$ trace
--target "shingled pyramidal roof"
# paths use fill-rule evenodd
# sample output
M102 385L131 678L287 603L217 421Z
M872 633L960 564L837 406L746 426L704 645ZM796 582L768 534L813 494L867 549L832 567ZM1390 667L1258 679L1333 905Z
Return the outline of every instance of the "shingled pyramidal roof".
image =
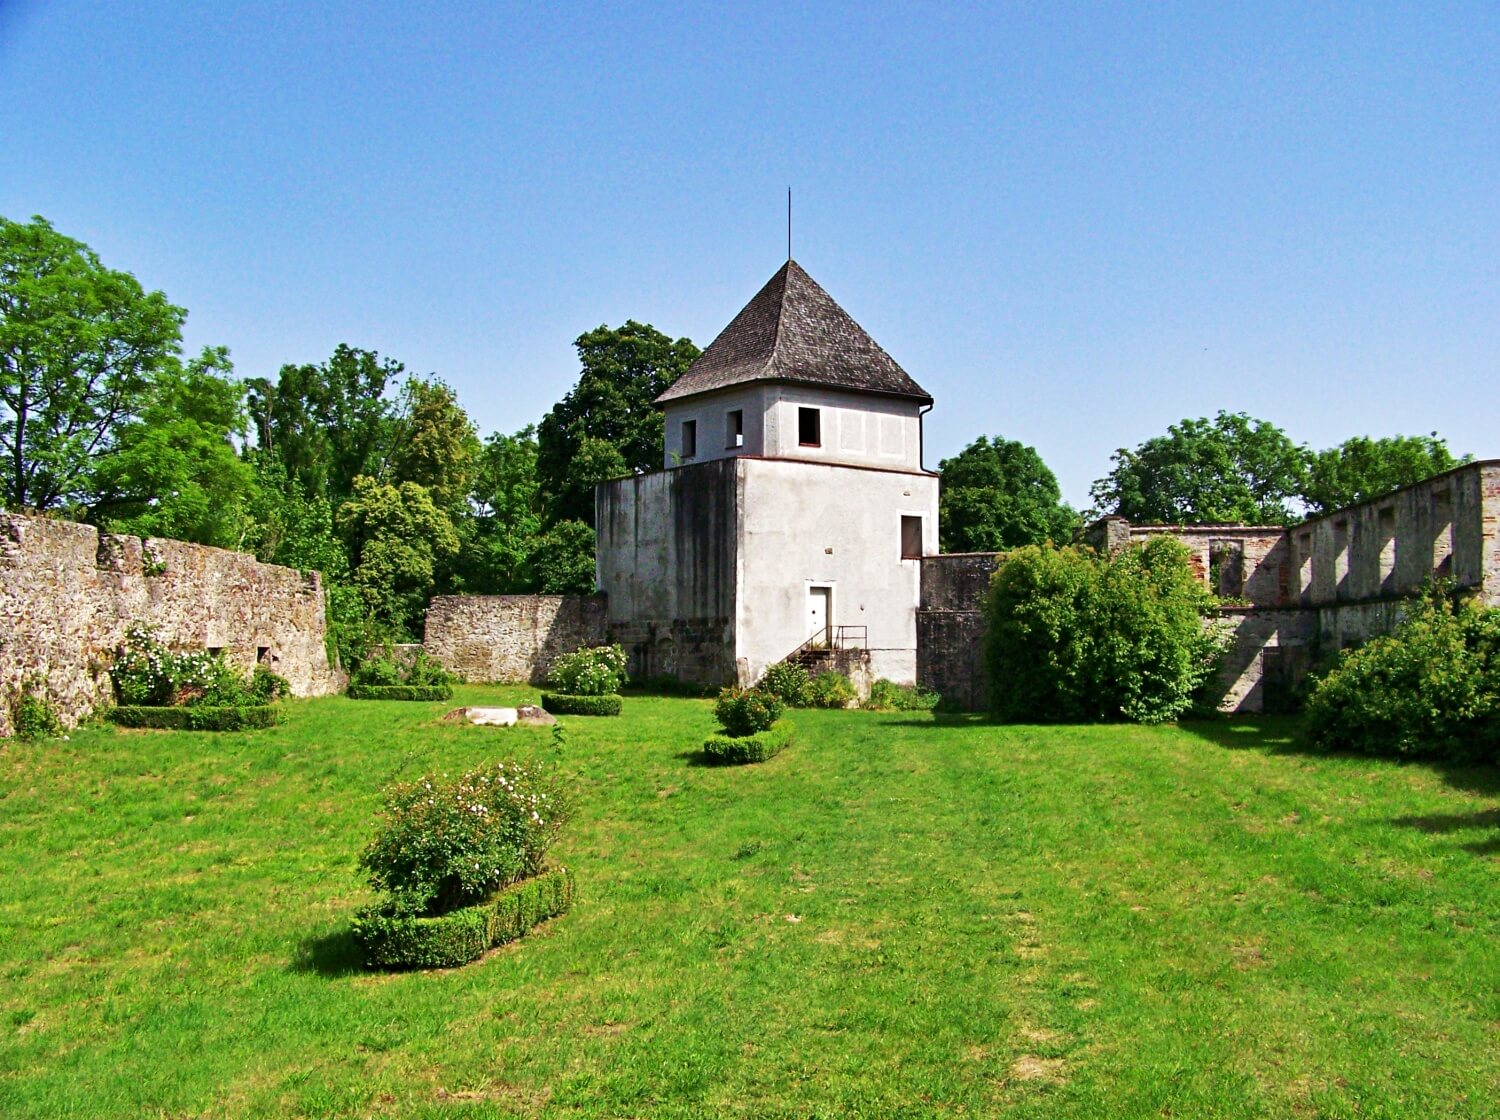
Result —
M933 399L796 263L789 259L674 384L655 399L658 405L699 394L753 382L784 381L907 398L930 404Z

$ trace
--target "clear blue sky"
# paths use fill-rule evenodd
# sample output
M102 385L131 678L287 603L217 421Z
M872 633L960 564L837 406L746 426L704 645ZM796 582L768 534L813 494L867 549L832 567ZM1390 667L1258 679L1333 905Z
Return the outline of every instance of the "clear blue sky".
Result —
M364 5L0 2L0 214L19 220L37 212L189 310L188 344L227 343L242 376L272 375L283 362L321 361L342 340L446 378L485 433L534 422L576 378L571 340L588 327L636 318L705 345L783 261L785 187L796 189L796 257L938 401L928 421L928 466L984 433L1037 446L1077 505L1118 446L1135 444L1182 418L1243 409L1318 447L1351 435L1440 432L1457 451L1500 458L1500 4L1359 4L1310 12L1302 5L747 5L671 10L662 5Z

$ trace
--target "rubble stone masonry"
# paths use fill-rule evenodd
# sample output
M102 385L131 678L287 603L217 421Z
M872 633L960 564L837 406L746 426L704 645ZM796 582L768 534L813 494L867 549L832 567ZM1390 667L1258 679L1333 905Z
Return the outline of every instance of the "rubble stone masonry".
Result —
M496 596L438 596L432 600L427 615L423 649L469 681L543 683L553 658L561 654L606 643L605 604L602 596L558 595L504 595Z
M0 513L0 735L9 735L10 706L26 678L39 678L58 713L70 727L95 708L114 701L107 670L131 623L146 624L168 646L183 650L219 649L229 661L247 669L260 662L288 679L297 697L338 692L343 680L329 665L325 641L324 595L319 575L261 563L246 554L171 540L102 534L95 527L39 517Z

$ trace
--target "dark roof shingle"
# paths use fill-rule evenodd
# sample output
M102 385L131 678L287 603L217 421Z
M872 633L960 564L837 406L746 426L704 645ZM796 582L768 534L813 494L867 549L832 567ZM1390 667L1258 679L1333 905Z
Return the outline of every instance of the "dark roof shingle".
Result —
M655 400L658 405L691 396L756 381L787 381L908 398L931 404L932 399L796 262L789 260L739 313L681 377Z

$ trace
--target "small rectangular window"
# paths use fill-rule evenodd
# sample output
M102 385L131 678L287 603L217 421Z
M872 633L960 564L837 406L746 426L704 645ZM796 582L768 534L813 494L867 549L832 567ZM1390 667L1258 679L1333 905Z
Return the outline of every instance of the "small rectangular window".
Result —
M743 410L732 410L727 413L726 420L726 449L742 448L744 440Z
M922 517L903 515L901 519L901 553L902 559L920 559L923 555L922 532Z
M821 446L820 410L816 408L800 407L798 413L799 444L803 446Z
M682 422L681 433L681 459L686 460L693 459L696 455L696 420L690 420Z

